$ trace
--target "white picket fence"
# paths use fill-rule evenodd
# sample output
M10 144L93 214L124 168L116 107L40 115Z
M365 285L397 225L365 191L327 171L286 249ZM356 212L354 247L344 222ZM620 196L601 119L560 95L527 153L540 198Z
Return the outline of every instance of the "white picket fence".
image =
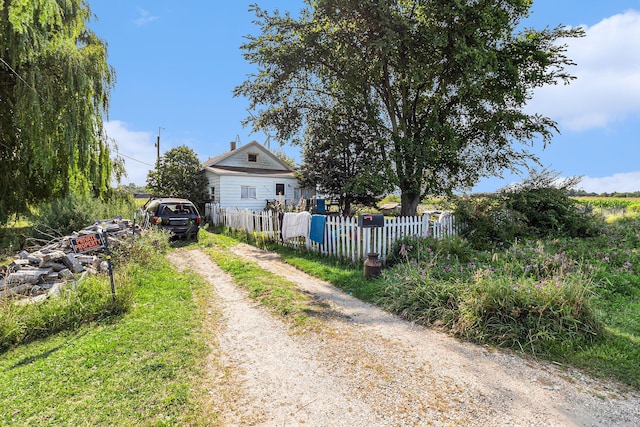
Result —
M221 209L213 205L208 205L204 215L215 225L223 225L234 230L259 234L262 238L298 247L304 247L310 250L327 256L351 260L355 262L364 260L371 251L377 253L384 262L389 255L394 241L408 236L441 238L457 234L458 227L454 216L448 211L425 212L422 216L385 218L383 227L373 228L362 228L358 226L357 218L349 218L327 215L324 230L324 244L316 243L307 237L290 239L283 241L280 236L280 223L277 213L269 211L260 212L232 209Z

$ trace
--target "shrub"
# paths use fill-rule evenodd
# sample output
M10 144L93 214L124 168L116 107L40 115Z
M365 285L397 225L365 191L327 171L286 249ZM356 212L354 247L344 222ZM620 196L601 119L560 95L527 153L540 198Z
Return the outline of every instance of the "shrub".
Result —
M602 229L604 222L590 211L580 206L578 202L569 197L569 188L575 181L558 183L555 177L543 172L532 177L520 184L508 187L495 194L479 198L463 198L458 201L455 212L456 218L465 225L461 235L467 239L474 248L487 250L492 248L507 246L519 239L557 237L587 237L596 236Z
M121 245L113 249L114 261L121 264L134 263L143 266L148 265L155 262L166 253L169 247L169 232L155 227L151 227L145 230L143 234L132 239L129 244Z
M56 199L38 208L32 219L34 233L34 237L50 239L70 234L92 224L98 219L109 219L120 215L124 217L131 217L136 208L135 203L131 195L124 193L113 193L108 200L104 201L85 195L72 194L64 198Z

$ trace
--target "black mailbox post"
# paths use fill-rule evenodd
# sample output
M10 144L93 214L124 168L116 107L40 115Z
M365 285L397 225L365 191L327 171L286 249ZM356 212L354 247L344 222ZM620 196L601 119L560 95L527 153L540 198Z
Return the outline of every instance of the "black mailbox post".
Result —
M384 226L384 215L380 214L360 214L358 217L358 226L362 228L375 228Z

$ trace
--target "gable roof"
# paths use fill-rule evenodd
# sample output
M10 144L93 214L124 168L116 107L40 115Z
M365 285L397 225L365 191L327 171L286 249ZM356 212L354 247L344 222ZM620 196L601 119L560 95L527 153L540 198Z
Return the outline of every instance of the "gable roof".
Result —
M253 167L241 167L237 166L232 168L228 166L222 168L228 170L230 169L239 172L245 172L264 173L270 171L273 173L292 173L293 171L288 164L276 156L262 145L254 140L249 143L210 159L202 163L203 169L208 168L216 169L220 168L222 162L234 156L246 156L247 153L255 153L256 151L268 157L280 167L277 169L260 169Z

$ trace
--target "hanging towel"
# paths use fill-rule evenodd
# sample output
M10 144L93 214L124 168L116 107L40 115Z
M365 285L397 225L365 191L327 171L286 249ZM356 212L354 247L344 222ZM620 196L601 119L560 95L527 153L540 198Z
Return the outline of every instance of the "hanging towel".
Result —
M312 215L311 220L310 232L309 237L312 241L322 244L324 243L324 232L326 220L326 216L322 215Z
M285 213L283 219L281 233L283 240L296 237L307 237L309 233L309 228L311 216L310 212L301 212L299 213Z
M323 213L326 211L325 204L325 200L323 199L317 199L317 212L319 213Z

